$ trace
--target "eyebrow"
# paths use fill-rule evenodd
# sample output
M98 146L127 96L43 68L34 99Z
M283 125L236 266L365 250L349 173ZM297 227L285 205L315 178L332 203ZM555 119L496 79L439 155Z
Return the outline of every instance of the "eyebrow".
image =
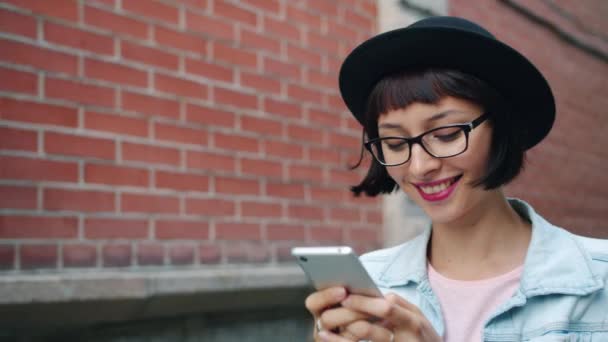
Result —
M451 110L446 110L435 114L425 121L429 122L437 121L445 117L450 114L455 113L462 113L461 111L450 109ZM388 123L383 123L378 126L379 130L380 128L393 129L403 129L403 128L400 124Z

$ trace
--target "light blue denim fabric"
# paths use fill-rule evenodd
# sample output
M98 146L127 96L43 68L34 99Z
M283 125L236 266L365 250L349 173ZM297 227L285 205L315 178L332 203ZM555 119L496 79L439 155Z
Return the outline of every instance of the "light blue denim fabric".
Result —
M483 341L581 341L608 342L608 240L594 239L578 236L551 224L536 213L531 206L521 200L509 199L511 206L532 223L532 236L519 287L514 295L497 309L484 324ZM361 255L362 262L383 293L394 292L419 307L440 335L444 335L445 328L439 302L431 288L427 274L427 245L430 235L429 228L424 233L401 245Z

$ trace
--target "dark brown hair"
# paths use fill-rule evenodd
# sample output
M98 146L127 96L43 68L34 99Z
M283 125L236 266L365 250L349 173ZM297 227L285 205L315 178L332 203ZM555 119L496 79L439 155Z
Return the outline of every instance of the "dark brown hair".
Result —
M509 113L513 110L506 99L485 82L475 76L458 71L447 69L430 68L418 70L408 70L390 75L380 80L370 94L364 125L364 136L371 139L379 137L377 124L379 116L390 111L406 107L416 102L436 105L444 97L449 96L467 100L480 105L484 111L490 114L489 121L492 127L492 139L489 159L486 168L485 175L473 183L474 186L483 186L487 190L497 188L513 180L523 168L525 153L521 133L509 118ZM367 174L360 184L351 187L351 191L358 196L363 193L369 196L375 196L382 193L389 193L397 189L398 185L389 175L385 167L373 159ZM362 147L361 159L352 168L357 168L361 163L364 151Z

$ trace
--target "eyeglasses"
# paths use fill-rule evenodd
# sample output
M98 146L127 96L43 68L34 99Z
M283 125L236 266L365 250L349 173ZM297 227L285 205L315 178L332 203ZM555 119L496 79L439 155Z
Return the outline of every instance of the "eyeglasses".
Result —
M430 155L436 158L446 158L455 156L461 154L467 150L469 134L472 130L488 118L488 113L484 113L473 121L466 123L449 125L435 128L412 138L396 137L386 137L371 139L363 144L372 154L379 163L385 166L395 166L404 164L410 160L412 147L414 144L418 144Z

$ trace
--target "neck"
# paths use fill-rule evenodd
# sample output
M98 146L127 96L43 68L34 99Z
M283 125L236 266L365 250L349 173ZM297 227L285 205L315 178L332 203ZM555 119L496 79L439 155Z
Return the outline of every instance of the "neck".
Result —
M500 190L493 190L485 200L464 216L453 222L441 224L434 224L428 250L428 258L434 268L445 276L456 279L471 280L487 278L505 273L523 264L531 235L531 227L510 205Z

